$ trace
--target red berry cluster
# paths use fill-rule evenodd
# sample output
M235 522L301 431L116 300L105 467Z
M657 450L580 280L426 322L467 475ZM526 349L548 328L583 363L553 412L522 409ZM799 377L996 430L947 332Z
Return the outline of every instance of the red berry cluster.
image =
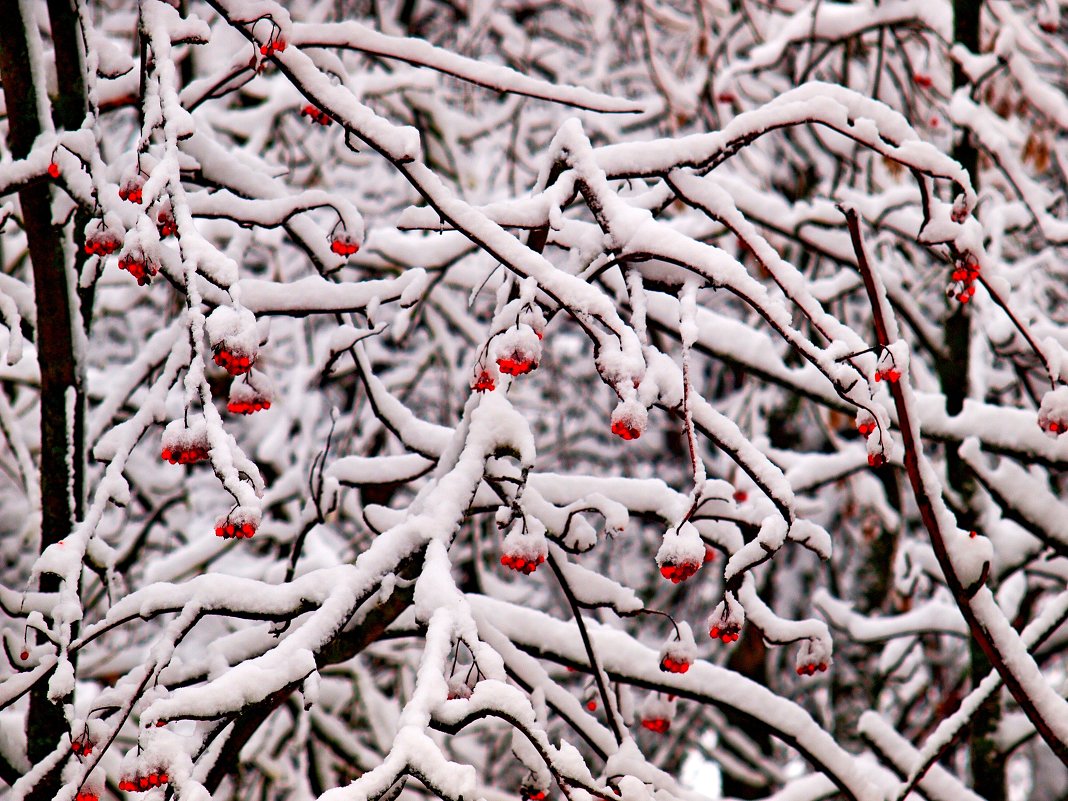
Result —
M796 670L798 676L805 675L810 676L814 675L817 671L824 672L828 669L828 665L823 662L818 663L811 663L799 665Z
M284 52L287 46L287 42L281 38L277 38L260 46L260 51L263 56L268 57L272 55L276 52Z
M743 490L735 490L732 496L733 500L737 503L745 503L748 498L748 493Z
M155 787L166 785L169 781L169 776L164 772L153 772L148 774L131 778L123 779L119 782L119 789L124 791L135 792L143 792Z
M692 663L684 659L680 660L675 659L670 656L664 656L660 663L660 671L679 674L687 673Z
M237 352L232 352L221 346L216 348L214 355L214 362L225 369L229 374L235 376L245 374L249 372L254 362L254 357Z
M916 85L922 88L927 89L931 88L933 84L933 80L931 76L925 73L917 73L913 76L913 80Z
M492 375L486 370L482 370L471 387L474 391L479 392L493 391L495 388L495 382Z
M83 790L76 793L74 801L99 801L99 796L94 792L86 790Z
M161 454L162 459L172 464L180 464L185 465L207 460L209 457L208 449L201 445L193 445L179 450L173 450L167 447L163 448Z
M143 200L143 193L144 179L140 176L134 176L123 183L118 192L121 199L136 204L141 204Z
M856 429L862 436L866 437L876 430L877 426L875 419L870 417L858 418L856 425Z
M271 406L270 400L263 398L256 398L252 400L244 400L232 399L228 401L227 407L227 411L231 413L249 415L261 410L268 410Z
M670 728L670 720L663 718L652 718L650 719L642 719L641 723L642 727L657 734L665 734Z
M660 567L660 572L663 577L675 584L679 584L696 574L701 565L696 562L687 560L681 562L665 561Z
M886 464L886 458L883 453L879 452L869 453L867 459L869 466L875 468L881 467Z
M539 554L532 558L529 558L519 555L506 554L501 555L501 564L511 569L528 575L534 572L540 564L544 563L545 559L543 555Z
M71 745L72 752L81 756L89 756L92 752L93 748L93 744L87 735L83 735L83 736L73 741Z
M215 529L216 536L226 539L237 538L252 538L257 530L255 526L250 520L239 524L227 519L217 523Z
M53 179L57 179L60 175L60 169L58 164L54 162L51 162L48 167L47 170L48 175Z
M89 255L95 255L103 257L110 255L118 250L121 245L121 240L117 235L108 230L102 230L94 233L87 237L84 246L85 253Z
M158 271L157 267L149 260L142 255L128 254L121 257L118 263L119 268L128 272L136 279L139 286L143 286L149 283L152 277L156 275Z
M893 367L888 368L877 369L874 376L874 380L877 382L884 380L890 383L895 383L899 381L901 377L901 372Z
M975 282L979 275L979 265L973 258L968 257L956 263L950 277L951 281L947 288L947 294L963 304L968 303L975 293Z
M323 126L329 126L332 121L328 114L315 106L311 104L306 104L301 111L301 116L307 116L313 122Z
M177 230L176 223L169 207L165 207L160 210L157 215L157 229L161 238L165 238L176 234Z
M331 251L336 254L345 257L350 256L358 252L360 247L358 242L346 235L340 235L332 238L331 243Z
M524 801L544 801L547 797L547 792L543 789L539 789L527 786L525 786L520 788L520 798Z
M711 627L709 632L711 639L719 639L726 644L738 641L740 634L740 630L737 626L729 624Z
M611 427L611 432L624 440L633 440L638 438L641 433L641 429L632 425L625 419L620 418L612 422Z
M497 358L497 364L500 371L506 374L516 376L530 372L537 367L537 363L532 359L528 358L517 352Z

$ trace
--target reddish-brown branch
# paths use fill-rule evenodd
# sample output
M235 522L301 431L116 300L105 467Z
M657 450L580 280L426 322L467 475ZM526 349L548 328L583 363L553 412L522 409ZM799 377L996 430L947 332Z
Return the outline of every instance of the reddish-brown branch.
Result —
M926 484L921 467L922 446L914 435L910 404L900 383L888 383L897 413L905 453L904 465L922 521L930 536L933 549L947 584L968 624L973 637L1004 681L1006 686L1041 736L1060 759L1068 764L1068 745L1061 741L1037 708L1018 677L1010 667L972 606L975 588L965 588L953 567L946 544L946 537L935 511L931 488ZM847 225L859 267L873 312L873 321L879 346L885 348L891 344L884 312L884 297L877 284L863 244L858 213L852 209L844 209Z

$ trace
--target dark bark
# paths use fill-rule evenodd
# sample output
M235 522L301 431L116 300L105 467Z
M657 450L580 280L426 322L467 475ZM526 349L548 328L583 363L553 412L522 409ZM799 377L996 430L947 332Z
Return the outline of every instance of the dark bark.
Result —
M40 469L42 550L70 534L74 520L81 514L83 447L83 422L81 384L75 346L76 327L79 323L72 276L66 262L63 227L53 223L51 211L52 187L46 180L27 185L18 194L33 272L37 323L35 338L41 381L41 442ZM9 117L8 144L14 158L25 158L41 130L41 119L49 107L48 98L40 95L31 71L27 26L37 24L24 18L18 0L0 0L0 75ZM77 17L69 1L50 0L49 9L57 39L57 73L62 89L55 106L56 122L77 126L84 117L85 96L83 79L70 77L71 71L81 72L82 59ZM48 675L31 690L27 720L27 756L35 764L52 752L67 728L62 706L47 699ZM59 786L58 771L44 778L26 797L31 801L53 798ZM39 590L52 593L60 587L58 577L44 574L39 581ZM68 425L68 405L73 407L73 419Z

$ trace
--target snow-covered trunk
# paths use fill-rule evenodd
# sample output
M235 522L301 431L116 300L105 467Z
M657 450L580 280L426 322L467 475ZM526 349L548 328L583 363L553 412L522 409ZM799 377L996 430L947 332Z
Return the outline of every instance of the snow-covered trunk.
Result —
M74 295L73 271L68 267L63 226L53 223L51 186L43 181L29 185L18 192L33 271L37 326L35 340L40 372L41 451L40 455L41 549L66 537L82 510L84 403L82 396L76 345L80 322ZM8 144L16 159L27 156L47 117L48 99L41 86L40 47L31 37L37 37L35 20L24 16L31 8L15 1L0 4L0 69L8 115ZM50 754L68 728L61 704L48 699L48 675L31 688L27 727L27 756L34 765ZM56 108L60 123L82 118L77 113L78 94L84 110L84 81L63 78L69 70L81 71L81 59L59 53L61 97L64 105ZM68 44L78 51L77 18L69 3L49 2L53 27L62 33L56 43L57 52ZM60 785L58 771L53 771L26 797L32 801L53 797ZM60 579L44 573L38 581L42 592L57 592Z

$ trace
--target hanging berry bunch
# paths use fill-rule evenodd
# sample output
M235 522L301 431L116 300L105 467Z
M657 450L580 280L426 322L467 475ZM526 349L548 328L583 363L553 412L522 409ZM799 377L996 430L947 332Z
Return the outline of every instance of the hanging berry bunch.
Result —
M526 374L537 368L541 358L541 341L533 329L528 324L519 324L497 335L492 342L494 359L501 373L514 376Z
M695 527L690 522L684 522L680 527L671 529L666 532L656 558L661 575L675 584L681 583L696 574L705 561L705 547Z
M493 375L488 367L482 367L475 378L471 385L471 390L481 393L494 390L496 386L495 380Z
M239 508L216 520L215 527L215 535L224 539L249 539L253 537L259 525L259 515L256 511Z
M96 220L86 225L84 250L86 254L105 257L118 251L122 244L122 237L119 232L108 226L101 220Z
M173 421L163 430L161 458L173 464L191 464L207 460L209 456L210 445L208 441L206 424L201 418L190 426L180 420Z
M206 321L205 327L215 363L234 376L243 375L249 373L256 361L259 343L255 317L250 311L221 305L213 311Z
M326 112L311 104L306 104L302 109L300 113L302 117L304 116L308 117L310 121L325 127L329 126L332 121L330 117Z
M648 414L645 406L635 398L619 402L613 412L611 420L611 432L622 439L627 440L634 440L641 436L647 426Z
M857 431L864 437L871 435L877 428L877 422L870 412L862 410L857 413L855 426Z
M164 786L169 783L169 776L163 769L154 769L149 772L142 774L137 774L121 779L119 783L119 789L128 792L145 792L156 787Z
M127 271L136 279L139 286L143 286L149 283L158 272L158 266L139 244L130 247L120 256L118 264L119 269Z
M156 215L156 220L157 230L160 238L165 238L177 234L177 228L172 209L171 204L169 199L164 199L159 205Z
M514 529L509 532L502 543L501 564L511 569L528 575L534 572L539 565L543 564L547 556L547 545L543 534L536 534L531 532L524 523L523 530Z
M244 380L235 380L231 384L227 407L227 411L234 414L249 415L262 410L267 410L271 408L270 393L266 391L262 377L257 378L255 385L246 375Z
M691 628L687 623L683 622L675 625L674 637L663 644L660 651L659 666L661 671L676 674L683 674L687 672L696 658L696 646Z
M741 629L744 624L744 610L737 601L732 593L728 592L709 618L709 634L712 639L718 639L726 645L739 639Z
M143 202L143 189L145 182L144 176L138 173L129 177L123 181L118 190L119 196L122 200L138 205Z
M675 702L673 697L656 693L648 696L642 704L640 712L641 726L645 729L661 735L668 732L675 714Z
M343 231L337 232L332 235L330 247L332 252L340 256L347 257L353 255L359 251L360 245L357 238Z
M946 290L947 296L956 300L962 304L968 303L975 293L975 283L979 275L979 264L971 253L966 253L955 261Z
M818 640L803 640L796 657L796 673L800 676L812 676L819 672L826 672L830 663L830 657L828 649L828 645Z

